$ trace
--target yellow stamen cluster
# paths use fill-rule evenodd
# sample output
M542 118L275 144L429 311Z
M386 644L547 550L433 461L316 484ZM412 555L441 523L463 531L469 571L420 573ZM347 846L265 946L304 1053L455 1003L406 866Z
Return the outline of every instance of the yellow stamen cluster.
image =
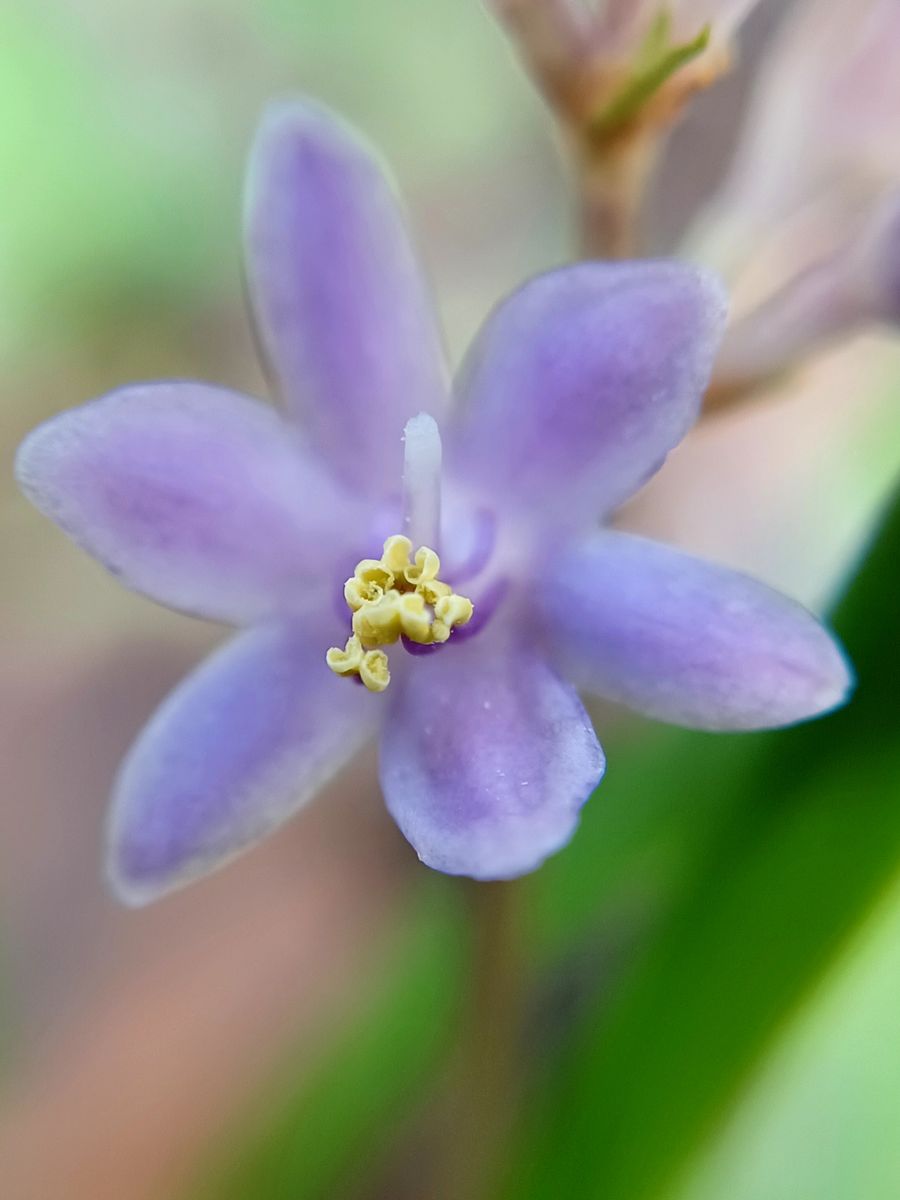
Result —
M454 628L465 624L472 618L473 606L469 599L452 591L451 587L439 579L440 563L438 555L428 547L420 547L411 561L412 542L404 536L395 534L385 541L381 559L362 559L345 585L344 595L352 615L352 633L344 648L333 647L327 651L326 661L331 670L340 675L358 675L369 690L380 692L388 686L390 679L387 655L379 648L397 642L401 635L418 644L427 645L446 642Z

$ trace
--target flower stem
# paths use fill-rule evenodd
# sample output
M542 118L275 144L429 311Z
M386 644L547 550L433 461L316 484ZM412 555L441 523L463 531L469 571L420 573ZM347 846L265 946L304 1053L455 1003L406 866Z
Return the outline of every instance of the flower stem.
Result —
M485 1200L493 1191L497 1178L504 1144L512 1124L519 1092L519 1057L522 1009L522 960L520 942L519 905L520 885L513 882L480 883L463 881L470 915L471 973L451 1112L447 1132L447 1154L441 1200Z
M579 248L583 258L622 259L636 256L639 252L639 221L645 186L655 160L655 145L639 133L613 147L596 148L587 138L580 153L576 152L576 182L579 210Z

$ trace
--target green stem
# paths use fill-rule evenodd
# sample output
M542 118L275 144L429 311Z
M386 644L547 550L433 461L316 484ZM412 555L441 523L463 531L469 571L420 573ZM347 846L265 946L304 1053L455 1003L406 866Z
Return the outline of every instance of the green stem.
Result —
M511 1127L519 1093L519 1060L522 1008L522 965L519 917L520 886L513 882L480 883L464 881L470 917L471 974L447 1138L446 1184L441 1193L441 1200L484 1200L493 1193L505 1143Z

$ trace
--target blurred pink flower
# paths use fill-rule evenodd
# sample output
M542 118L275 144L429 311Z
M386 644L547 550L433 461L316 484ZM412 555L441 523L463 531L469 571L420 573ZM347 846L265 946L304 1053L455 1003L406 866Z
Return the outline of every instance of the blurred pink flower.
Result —
M805 0L790 12L760 72L729 176L696 231L705 258L724 268L758 252L758 241L803 209L815 209L817 223L827 214L827 222L841 226L862 202L869 202L900 175L900 146L896 126L900 102L900 4L895 0Z
M689 41L708 25L712 42L725 43L733 36L759 0L672 0L667 5L659 0L612 0L603 9L599 19L602 40L608 45L613 45L622 53L637 47L660 16L666 15L671 21L670 34L675 42Z
M900 188L895 188L871 207L864 220L858 222L835 247L776 289L767 299L728 329L716 364L715 386L727 392L760 380L767 380L799 364L832 341L852 335L871 325L900 323Z

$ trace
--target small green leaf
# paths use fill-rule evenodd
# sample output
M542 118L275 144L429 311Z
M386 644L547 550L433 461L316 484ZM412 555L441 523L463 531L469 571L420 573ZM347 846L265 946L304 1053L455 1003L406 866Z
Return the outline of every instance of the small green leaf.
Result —
M709 46L710 26L705 26L696 37L689 42L674 46L666 46L668 31L668 17L662 12L649 32L635 61L635 72L595 116L591 123L591 133L601 141L612 138L634 119L648 101L676 72L699 56Z
M635 58L635 67L640 71L651 68L671 48L671 30L672 24L671 11L664 7L659 10L649 26Z

